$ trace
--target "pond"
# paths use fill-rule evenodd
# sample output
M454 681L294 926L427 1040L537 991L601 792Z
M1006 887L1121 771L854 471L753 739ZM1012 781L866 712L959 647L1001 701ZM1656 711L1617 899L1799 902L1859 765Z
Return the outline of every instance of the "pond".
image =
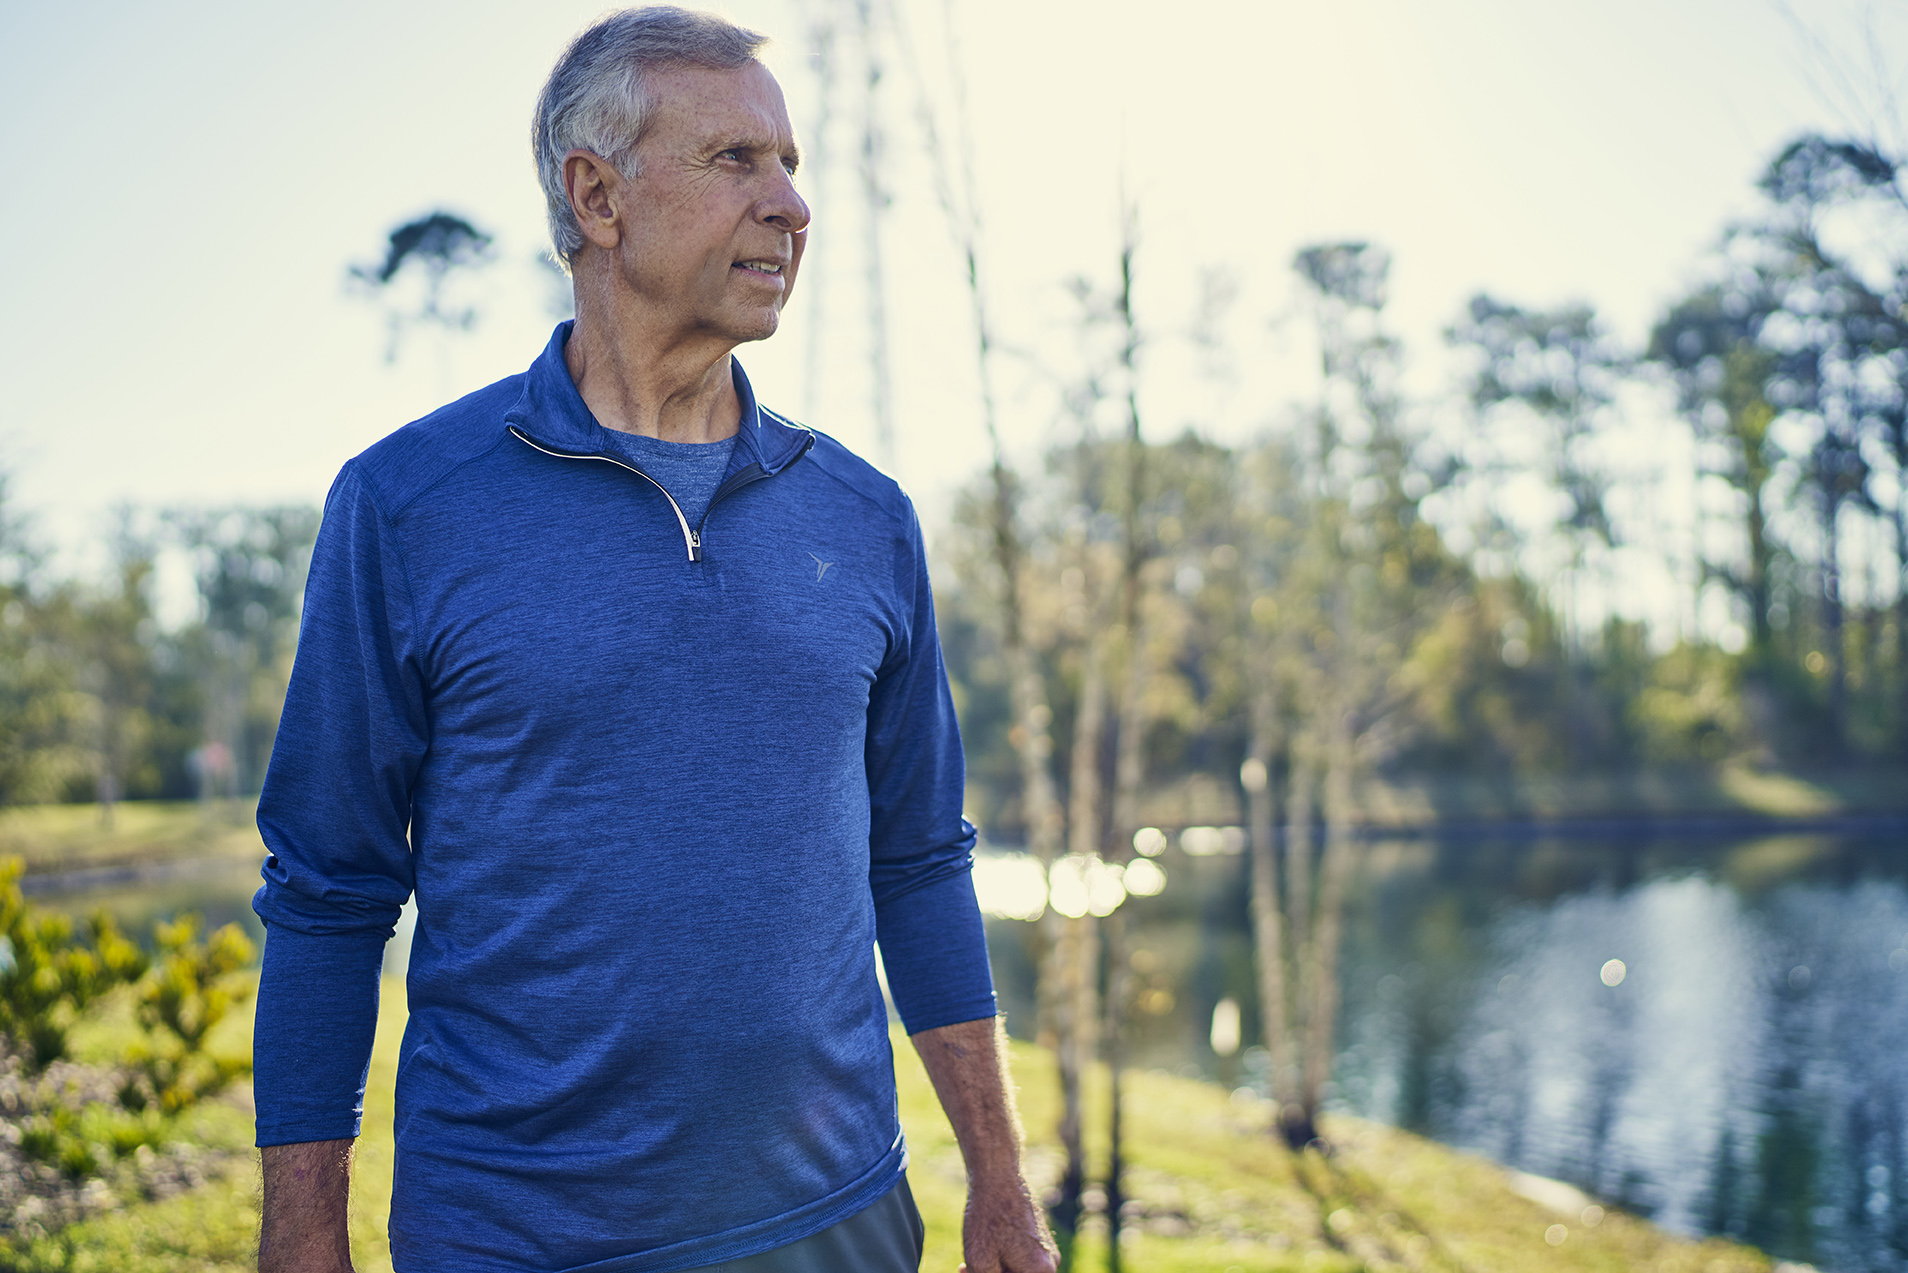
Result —
M1346 917L1340 1025L1331 1107L1411 1129L1536 1175L1557 1178L1678 1232L1727 1234L1836 1273L1908 1269L1908 839L1872 830L1866 835L1568 841L1481 838L1369 843ZM1124 907L1139 989L1128 1032L1135 1065L1158 1065L1257 1089L1264 1082L1263 1050L1222 1057L1212 1045L1236 1007L1245 1041L1257 1038L1243 855L1190 856L1170 850L1161 858L1170 884L1158 897L1130 899ZM1031 1023L1032 925L996 917L989 924L1010 1015Z
M1900 828L1863 834L1555 840L1480 836L1367 843L1347 911L1333 1108L1405 1127L1533 1174L1560 1179L1677 1231L1725 1233L1834 1273L1908 1272L1908 839ZM1158 858L1165 887L1121 906L1134 993L1125 1039L1129 1061L1256 1090L1265 1080L1253 985L1246 866L1237 834L1173 840ZM258 880L254 863L212 860L167 871L31 881L36 900L81 914L103 904L132 932L187 908L259 932L248 903ZM1039 925L996 914L987 921L998 986L1012 1032L1030 1036ZM983 853L978 878L995 911L1026 913L1027 860L1020 855ZM393 942L386 970L402 968L402 943ZM1245 1048L1228 1047L1228 1013Z

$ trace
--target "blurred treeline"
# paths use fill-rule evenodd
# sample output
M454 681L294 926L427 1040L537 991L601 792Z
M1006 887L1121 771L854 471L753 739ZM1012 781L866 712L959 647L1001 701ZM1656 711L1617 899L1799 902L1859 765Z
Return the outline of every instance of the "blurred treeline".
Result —
M1113 847L1138 807L1097 819L1086 838L1060 830L1081 782L1168 815L1249 805L1253 791L1279 792L1289 818L1330 820L1357 778L1376 775L1568 773L1737 763L1808 768L1908 759L1908 203L1898 163L1875 146L1807 135L1781 150L1762 177L1757 213L1731 226L1641 347L1627 347L1584 302L1544 308L1481 294L1452 319L1445 338L1462 383L1448 400L1409 396L1401 383L1407 354L1386 321L1390 259L1378 244L1317 243L1292 260L1320 373L1317 393L1273 411L1255 442L1227 448L1192 428L1172 442L1145 442L1138 410L1151 346L1188 339L1216 379L1265 352L1226 343L1237 286L1215 273L1184 330L1151 332L1133 306L1133 278L1145 258L1129 240L1112 284L1076 281L1079 361L1064 373L1062 442L1031 475L998 461L958 502L942 575L942 626L966 734L976 814L999 840L1024 839L1029 776L1045 774L1051 846ZM121 510L110 530L104 579L61 576L0 488L0 802L239 794L261 781L293 653L304 570L319 514L311 507ZM162 553L185 553L197 579L198 617L171 631L155 621L155 572ZM1676 631L1640 619L1635 592L1681 588Z
M219 798L254 792L262 779L289 675L308 556L319 514L311 507L181 508L154 515L121 508L108 538L105 577L83 580L58 573L29 525L8 508L0 473L0 803L100 800L109 811L118 798ZM158 564L167 551L191 561L199 604L196 618L171 630L164 630L155 613Z
M1445 338L1462 380L1447 401L1412 399L1400 384L1405 351L1386 323L1390 258L1375 244L1318 243L1293 259L1321 375L1317 394L1280 412L1253 443L1227 448L1190 429L1174 442L1145 442L1138 420L1150 333L1132 307L1135 244L1129 240L1114 285L1076 284L1082 356L1064 396L1071 417L1040 473L1015 472L1004 460L965 493L956 514L941 620L966 733L975 813L1000 840L1031 843L1027 791L1053 810L1082 808L1069 788L1146 790L1146 822L1207 821L1275 792L1293 820L1349 818L1352 782L1374 775L1503 775L1747 765L1816 768L1896 762L1908 756L1908 210L1899 164L1871 146L1807 135L1782 149L1761 178L1757 213L1730 227L1641 348L1627 347L1586 303L1543 308L1481 294L1451 320ZM1216 276L1189 328L1216 374L1258 352L1216 343L1233 292ZM1082 850L1124 855L1131 817L1099 818ZM1672 593L1681 623L1645 623L1635 595L1653 586Z

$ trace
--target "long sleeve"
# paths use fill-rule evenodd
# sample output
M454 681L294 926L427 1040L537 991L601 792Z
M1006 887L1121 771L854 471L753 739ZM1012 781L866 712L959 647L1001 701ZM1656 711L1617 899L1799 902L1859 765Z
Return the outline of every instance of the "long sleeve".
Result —
M983 928L971 878L975 830L963 817L964 767L958 727L942 659L919 524L910 511L907 558L898 581L910 603L906 635L881 668L870 696L866 759L871 801L871 878L878 937L890 990L908 1033L995 1015L996 1009Z
M258 1144L265 1145L356 1136L377 1010L378 977L383 947L414 884L409 842L410 794L430 738L422 677L417 665L410 592L388 522L354 461L334 484L314 551L294 669L259 807L258 825L269 854L254 905L267 930L254 1044Z

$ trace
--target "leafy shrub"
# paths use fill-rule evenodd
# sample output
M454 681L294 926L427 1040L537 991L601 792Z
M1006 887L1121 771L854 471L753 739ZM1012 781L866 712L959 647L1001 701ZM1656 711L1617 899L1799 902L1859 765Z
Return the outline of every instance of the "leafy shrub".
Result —
M250 1070L246 1061L215 1057L205 1048L209 1033L227 1014L250 994L249 982L235 975L252 963L257 948L236 924L227 924L199 941L200 918L188 913L154 928L160 953L152 970L139 984L139 1019L147 1031L147 1040L135 1045L128 1059L134 1071L119 1093L122 1104L135 1112L155 1105L167 1114L175 1113L218 1091Z
M97 911L89 923L91 947L77 943L70 918L27 904L19 886L23 864L18 857L0 859L0 1030L35 1071L66 1055L68 1031L81 1010L115 986L141 977L148 964L139 948L121 934L109 916Z
M100 911L91 919L83 942L68 917L28 904L19 887L22 865L17 858L0 860L0 1036L24 1066L14 1121L19 1152L76 1180L99 1175L143 1146L158 1147L167 1138L172 1117L249 1071L247 1062L213 1056L206 1047L212 1029L250 994L249 981L240 974L255 959L255 945L232 923L201 939L201 920L189 914L153 927L157 956L151 960ZM83 1011L107 992L129 983L142 1033L112 1068L51 1065L66 1058L68 1033Z
M73 1180L104 1174L117 1159L133 1155L142 1145L156 1147L164 1142L169 1128L156 1111L131 1112L97 1100L77 1107L55 1103L21 1121L19 1147L28 1157L53 1165Z

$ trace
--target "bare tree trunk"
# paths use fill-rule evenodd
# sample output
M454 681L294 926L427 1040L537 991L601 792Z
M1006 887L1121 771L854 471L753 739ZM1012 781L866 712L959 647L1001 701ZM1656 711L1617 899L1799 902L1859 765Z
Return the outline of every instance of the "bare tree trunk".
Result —
M1104 1037L1104 1052L1110 1079L1109 1156L1105 1190L1109 1233L1108 1273L1121 1273L1120 1219L1125 1200L1123 1133L1123 1033L1129 983L1129 960L1123 914L1117 909L1104 921L1107 970ZM1139 618L1139 563L1130 555L1126 583L1131 599L1122 607L1130 614L1128 632L1128 677L1121 704L1110 852L1114 860L1124 863L1132 858L1134 836L1138 829L1138 798L1144 772L1144 696L1146 677L1146 658Z
M1055 983L1056 1060L1061 1084L1062 1108L1058 1131L1067 1159L1056 1194L1048 1207L1053 1224L1070 1237L1078 1230L1088 1169L1084 1141L1084 1113L1083 1084L1095 1052L1098 996L1096 984L1100 953L1098 922L1090 913L1076 917L1062 917L1060 935L1053 948L1049 980Z
M1318 914L1310 960L1313 970L1310 980L1312 1007L1308 1014L1301 1107L1315 1137L1318 1113L1335 1054L1335 1021L1340 998L1337 970L1345 898L1355 860L1352 785L1353 749L1348 705L1341 701L1334 706L1328 734L1324 796L1326 823L1326 843L1319 890Z
M1145 693L1148 676L1147 653L1141 613L1143 572L1148 554L1142 525L1146 459L1137 394L1137 357L1140 341L1133 301L1134 267L1137 244L1137 210L1123 199L1119 290L1115 301L1122 328L1120 356L1127 420L1121 599L1121 622L1127 641L1126 685L1120 703L1110 854L1122 864L1131 859L1139 818L1138 807L1145 766ZM1105 1192L1109 1235L1108 1273L1121 1273L1121 1215L1125 1200L1124 1188L1122 1046L1129 959L1126 949L1124 920L1117 910L1109 917L1106 932L1108 976L1105 1016L1105 1053L1110 1077L1109 1160Z
M1302 736L1293 740L1290 788L1287 801L1287 822L1285 852L1288 921L1291 929L1289 940L1294 951L1301 951L1310 940L1312 897L1312 824L1314 808L1314 788L1317 772L1309 741Z
M1292 1055L1287 1005L1286 956L1278 876L1274 799L1269 770L1275 753L1275 703L1267 692L1254 703L1252 733L1247 759L1241 769L1241 782L1247 794L1251 852L1252 884L1251 902L1261 1023L1268 1054L1269 1097L1278 1112L1293 1102Z
M1822 527L1824 538L1822 563L1823 575L1823 640L1830 673L1828 708L1832 745L1837 758L1846 752L1847 738L1846 718L1847 688L1845 616L1841 582L1839 509L1842 503L1831 489L1821 494L1827 505Z
M119 787L116 762L109 759L102 765L99 781L98 793L102 827L110 831L114 825L114 812L118 796Z
M1058 1132L1067 1159L1052 1210L1054 1222L1069 1233L1077 1230L1087 1175L1084 1135L1083 1081L1092 1059L1097 1007L1098 950L1092 914L1058 917L1059 929L1045 977L1053 987L1057 1014L1057 1059L1061 1082L1062 1108ZM1096 633L1088 642L1075 721L1068 809L1068 842L1070 853L1084 860L1098 853L1102 825L1100 757L1105 725L1105 640Z
M1101 807L1102 796L1101 759L1105 728L1106 687L1105 670L1106 640L1098 633L1089 636L1082 673L1080 697L1075 719L1069 799L1069 852L1084 857L1100 852L1102 832Z
M1123 909L1117 909L1102 921L1107 970L1104 1003L1104 1051L1109 1073L1109 1162L1105 1189L1108 1232L1107 1273L1120 1273L1122 1266L1122 1212L1125 1205L1123 1143L1123 1030L1130 991L1130 960L1128 956Z
M1313 784L1317 780L1312 748L1303 736L1291 740L1291 777L1288 791L1285 848L1287 911L1290 929L1287 939L1292 958L1290 984L1286 990L1293 1008L1285 1029L1288 1040L1305 1035L1311 1014L1312 998L1309 992L1314 973L1314 963L1310 956L1310 868L1312 849ZM1278 1106L1279 1133L1292 1148L1300 1148L1316 1137L1303 1096L1302 1060L1288 1041L1282 1059L1274 1055L1275 1090L1282 1088L1285 1094Z
M1019 761L1023 823L1027 850L1051 873L1062 843L1063 820L1051 773L1051 713L1045 684L1026 641L1021 571L1024 554L1016 512L1017 490L1000 435L994 377L994 340L980 264L979 192L965 121L965 89L951 23L943 42L954 84L957 122L962 126L953 146L944 145L910 41L903 36L900 47L921 93L921 115L937 194L961 257L971 310L983 421L991 452L993 554L1002 586L1001 645L1010 681L1014 724L1010 736ZM1061 1058L1062 1107L1079 1103L1077 1074L1070 1082L1064 1061L1072 1032L1051 975L1040 978L1041 1036ZM1064 919L1048 906L1041 928L1050 953L1062 943ZM1058 1214L1054 1215L1064 1253L1071 1250L1071 1231Z

